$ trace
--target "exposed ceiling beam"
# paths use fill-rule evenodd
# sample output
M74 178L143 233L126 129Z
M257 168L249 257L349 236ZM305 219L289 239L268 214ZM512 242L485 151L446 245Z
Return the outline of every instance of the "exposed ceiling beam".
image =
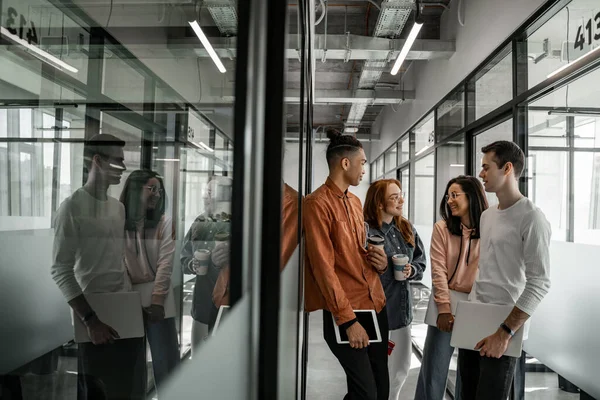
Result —
M405 43L405 39L392 39L355 35L327 35L327 60L378 60L395 59ZM407 60L420 60L449 59L455 52L455 41L421 39L423 40L416 40L407 56ZM208 57L207 51L199 43L196 37L192 38L176 39L169 40L167 47L170 51L167 56L172 57L173 55L184 56L192 52L199 57ZM209 38L218 56L227 58L235 57L237 41L235 37L217 38ZM288 43L286 54L287 58L298 58L297 43L297 35L288 33ZM315 47L313 54L316 59L322 59L325 35L315 35ZM161 49L157 46L147 49L154 53ZM148 45L140 46L140 50L150 47ZM159 54L153 54L155 58Z
M329 89L325 90L315 90L314 104L364 104L365 107L372 105L378 105L399 104L406 100L411 100L415 98L415 91L380 90L376 89L358 90L336 90ZM224 89L220 87L212 87L208 95L203 94L200 103L219 104L224 104L233 103L234 99L233 89L228 88ZM299 103L300 95L300 91L296 89L288 89L285 94L284 101L290 104L295 104Z

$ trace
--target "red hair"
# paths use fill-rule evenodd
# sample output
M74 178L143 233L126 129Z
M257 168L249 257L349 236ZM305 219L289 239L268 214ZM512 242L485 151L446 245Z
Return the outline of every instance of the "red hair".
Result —
M402 188L400 181L393 179L382 179L371 184L367 193L364 208L364 219L370 226L374 226L380 229L382 225L382 210L380 206L385 208L387 199L385 195L390 184L395 184L400 188ZM399 229L405 242L414 247L415 245L415 237L410 222L402 216L394 217L394 221Z

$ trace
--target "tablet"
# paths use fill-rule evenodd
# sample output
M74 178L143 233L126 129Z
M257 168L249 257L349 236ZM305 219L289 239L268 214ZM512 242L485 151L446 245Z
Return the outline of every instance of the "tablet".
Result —
M230 310L230 306L226 305L222 305L224 306L220 306L218 312L216 320L212 331L211 336L214 336L216 331L219 327L219 326L222 322Z
M116 330L121 339L144 337L145 332L144 327L140 294L133 291L131 292L97 293L84 294L86 299L101 321ZM72 312L72 317L74 328L74 339L76 343L83 343L92 341L88 335L87 328L79 318Z
M368 334L369 338L369 343L378 343L382 342L381 332L380 331L375 310L354 310L354 312L358 321ZM342 329L336 324L335 320L332 315L332 320L334 327L336 338L338 344L349 344L349 342L346 330Z

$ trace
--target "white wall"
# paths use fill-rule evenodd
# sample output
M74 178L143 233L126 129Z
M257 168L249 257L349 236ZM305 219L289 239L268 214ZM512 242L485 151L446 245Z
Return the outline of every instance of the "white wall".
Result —
M524 22L546 0L463 0L465 28L457 23L457 1L451 1L449 10L444 13L441 20L441 39L456 41L456 53L448 60L421 61L413 63L405 79L415 78L416 99L396 107L397 113L387 106L375 122L373 133L379 133L382 140L373 143L370 159L375 159L439 101L444 97L462 80L470 73Z
M283 178L285 183L297 190L298 186L299 152L298 142L285 142L285 148ZM314 144L313 149L313 164L312 168L313 174L312 186L313 190L324 184L329 174L329 170L326 160L326 149L329 142L319 142ZM369 186L370 166L369 161L365 166L365 174L363 180L359 186L355 187L350 187L350 192L354 194L364 203ZM367 142L362 142L367 158L370 151L371 143Z

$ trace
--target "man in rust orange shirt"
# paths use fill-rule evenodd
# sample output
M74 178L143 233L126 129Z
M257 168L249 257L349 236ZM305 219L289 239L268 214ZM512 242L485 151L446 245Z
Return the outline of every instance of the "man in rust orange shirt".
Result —
M305 308L307 312L323 309L324 338L332 352L337 357L347 376L348 393L344 400L387 400L389 395L389 378L387 362L388 322L385 307L385 295L379 277L387 268L387 258L383 250L371 246L365 250L366 235L361 200L347 191L350 186L358 186L365 172L364 167L367 160L361 143L353 136L329 133L330 142L326 155L330 172L326 183L305 198L303 217L307 259L305 277ZM369 339L365 330L357 320L354 310L375 310L383 342L369 344ZM346 331L350 344L337 344L333 320L341 329Z

